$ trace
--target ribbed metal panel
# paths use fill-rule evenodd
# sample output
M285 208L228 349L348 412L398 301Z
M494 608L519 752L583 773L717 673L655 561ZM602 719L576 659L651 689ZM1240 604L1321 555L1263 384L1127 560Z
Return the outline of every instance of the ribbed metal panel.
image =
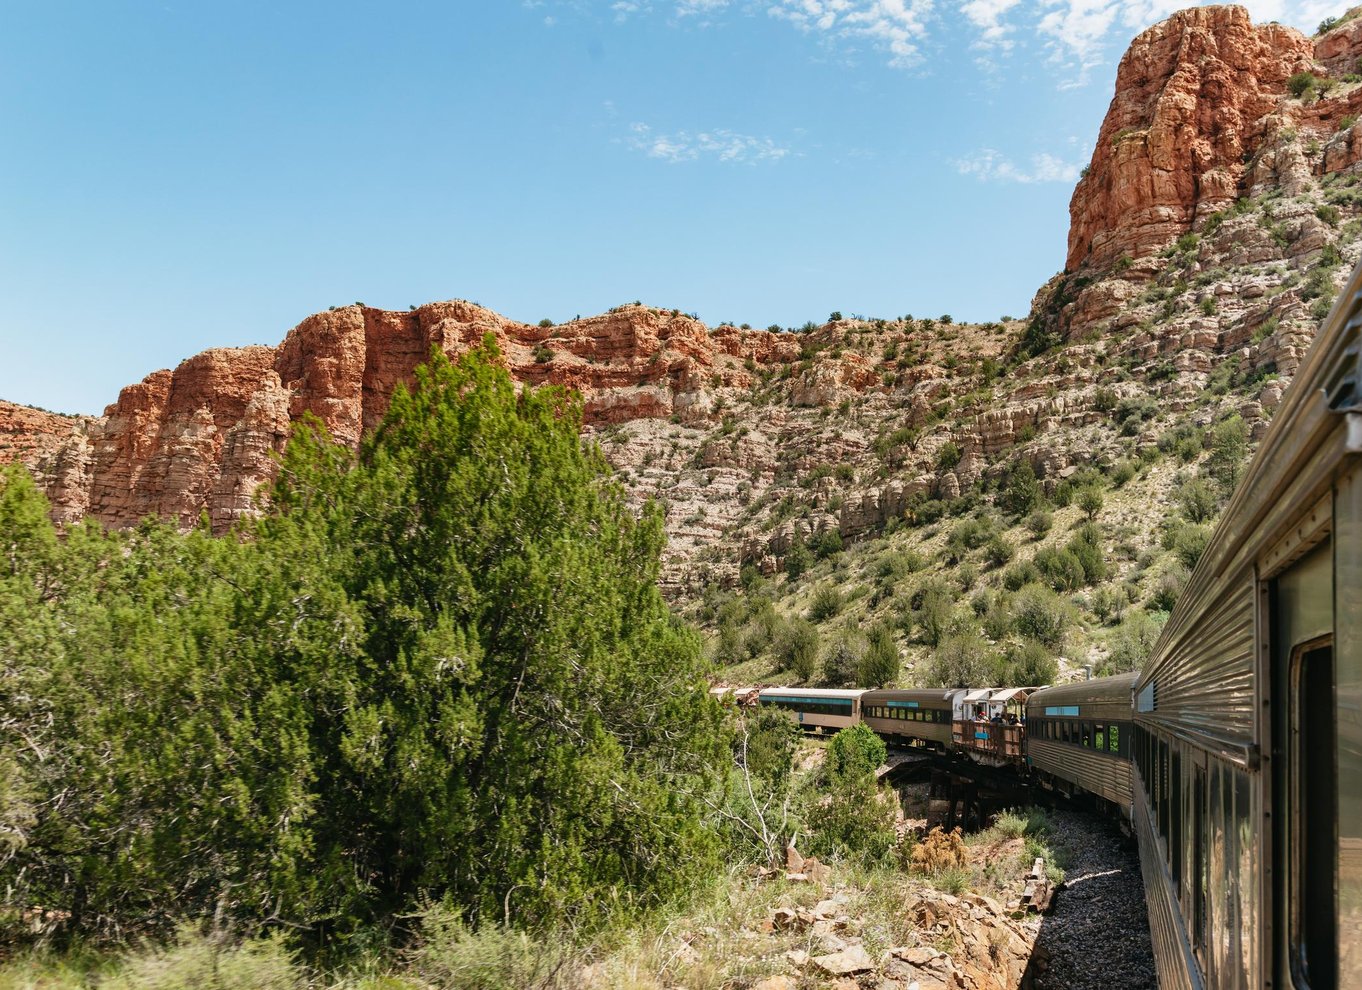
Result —
M949 722L936 723L864 717L863 722L878 734L933 741L945 745L951 741L951 726Z
M1128 760L1070 744L1031 738L1028 742L1028 751L1033 767L1098 795L1128 810L1131 803L1131 765Z
M1143 678L1155 684L1155 711L1146 715L1150 720L1248 746L1254 742L1254 582L1252 570L1246 568L1225 589L1219 600L1199 614L1195 623L1185 623L1177 636L1167 639Z
M1160 990L1203 990L1203 983L1199 973L1191 963L1188 945L1175 904L1175 894L1149 819L1148 809L1142 789L1137 786L1134 790L1133 817L1140 854L1141 870L1146 893L1153 951Z

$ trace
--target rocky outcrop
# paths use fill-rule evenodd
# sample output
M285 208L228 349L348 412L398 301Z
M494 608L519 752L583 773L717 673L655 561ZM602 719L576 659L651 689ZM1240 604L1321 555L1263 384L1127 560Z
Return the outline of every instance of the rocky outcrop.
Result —
M713 414L715 390L750 387L756 367L778 366L797 357L801 346L791 335L724 327L713 333L691 316L635 305L560 326L534 327L512 321L466 301L451 301L399 313L355 305L313 315L292 329L279 346L208 350L126 388L98 420L75 420L7 404L0 411L0 460L29 464L44 485L60 521L88 515L110 526L129 526L146 516L159 516L188 527L206 512L215 531L222 531L255 506L256 492L274 478L276 461L295 421L316 416L336 440L352 447L383 418L392 393L437 348L454 357L491 336L519 382L561 385L582 394L585 422L599 425L653 417L703 422ZM863 370L838 378L839 388L865 388L870 382Z
M1134 258L1153 253L1189 228L1199 212L1206 215L1233 203L1241 194L1249 164L1267 139L1273 116L1287 95L1287 78L1314 65L1314 45L1297 31L1276 24L1254 25L1246 9L1236 6L1212 6L1181 11L1135 38L1118 68L1115 94L1099 134L1092 159L1072 198L1067 270L1109 267L1123 256Z

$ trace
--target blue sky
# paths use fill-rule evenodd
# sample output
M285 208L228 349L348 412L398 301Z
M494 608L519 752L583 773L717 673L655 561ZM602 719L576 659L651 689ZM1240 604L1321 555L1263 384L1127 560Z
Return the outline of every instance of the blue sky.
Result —
M521 320L568 319L634 300L696 312L708 322L797 325L835 310L873 316L943 314L976 321L1026 313L1032 293L1064 263L1068 199L1110 99L1116 63L1134 33L1182 5L1149 0L494 0L417 3L0 0L0 398L71 412L99 412L123 386L207 347L276 342L309 312L355 301L391 308L463 296ZM1311 29L1339 5L1265 0L1249 6L1256 17Z

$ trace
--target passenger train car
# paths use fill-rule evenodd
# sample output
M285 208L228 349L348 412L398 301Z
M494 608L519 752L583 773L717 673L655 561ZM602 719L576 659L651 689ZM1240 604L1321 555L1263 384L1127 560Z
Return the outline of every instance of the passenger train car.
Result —
M860 690L782 688L765 688L757 695L760 706L778 708L787 712L805 729L829 730L836 731L858 723L861 718L861 697L867 692Z
M1027 703L1027 751L1033 775L1046 786L1071 794L1078 790L1094 794L1116 805L1127 818L1130 814L1132 798L1131 780L1132 696L1136 675L1132 673L1044 689L1031 695Z
M1133 807L1161 986L1183 988L1362 987L1362 462L1362 267L1354 273L1294 380L1135 686Z
M924 689L920 690L878 690L866 692L861 699L862 719L875 732L891 740L930 745L943 749L951 743L952 722L959 710L958 698L966 693L959 689Z

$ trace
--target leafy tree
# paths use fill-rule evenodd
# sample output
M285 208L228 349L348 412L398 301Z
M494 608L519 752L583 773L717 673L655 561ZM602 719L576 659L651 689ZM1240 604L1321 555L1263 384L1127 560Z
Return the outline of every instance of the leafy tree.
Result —
M1218 509L1218 499L1215 492L1204 479L1196 477L1183 484L1178 491L1178 500L1184 514L1188 520L1194 523L1207 523L1214 517Z
M835 585L826 584L819 587L815 593L809 609L809 619L817 624L833 617L841 610L843 602L840 592Z
M832 778L860 777L874 772L887 759L887 749L882 739L863 722L837 732L830 741L827 752L827 771Z
M885 858L896 842L895 822L897 807L891 797L879 791L874 772L887 756L884 743L872 730L862 724L838 731L829 745L827 763L827 795L816 792L810 795L810 806L807 817L813 826L807 847L810 852L827 857L850 858L866 864L878 863Z
M1058 662L1052 650L1032 639L1025 639L1020 642L1008 644L1003 653L1003 682L1008 684L1032 686L1047 685L1053 683L1058 674Z
M1121 624L1112 637L1108 659L1102 670L1103 675L1114 674L1139 669L1149 657L1168 614L1162 612L1157 618L1142 611L1135 611Z
M947 471L954 469L959 463L963 456L959 447L952 441L947 441L938 451L936 459L936 466L938 470Z
M1018 518L1041 508L1044 502L1044 494L1030 461L1022 460L1013 469L1001 500L1005 510Z
M788 577L791 581L798 580L814 563L813 553L809 549L802 536L797 534L785 555L785 570Z
M1248 458L1249 429L1243 419L1236 412L1212 429L1210 440L1210 455L1207 461L1207 466L1212 476L1220 485L1223 493L1227 496L1232 493L1243 474Z
M920 641L929 645L936 646L947 632L954 614L954 593L940 580L933 580L926 583L916 592L911 601L912 607L908 625L917 630Z
M580 402L553 388L517 391L491 342L452 365L437 353L357 453L334 445L315 427L301 427L286 451L268 515L231 540L149 524L122 535L80 525L59 544L31 487L10 472L0 496L0 545L11 550L1 574L0 733L35 726L31 747L3 750L20 764L0 807L5 835L22 833L22 845L0 868L9 905L40 903L70 913L68 928L81 933L148 931L178 916L226 915L306 925L313 945L342 946L372 926L386 926L421 899L444 900L471 921L592 923L630 904L652 904L680 892L716 852L700 799L723 760L722 715L704 691L698 638L673 620L655 586L664 530L655 507L636 517L598 452L579 440Z

